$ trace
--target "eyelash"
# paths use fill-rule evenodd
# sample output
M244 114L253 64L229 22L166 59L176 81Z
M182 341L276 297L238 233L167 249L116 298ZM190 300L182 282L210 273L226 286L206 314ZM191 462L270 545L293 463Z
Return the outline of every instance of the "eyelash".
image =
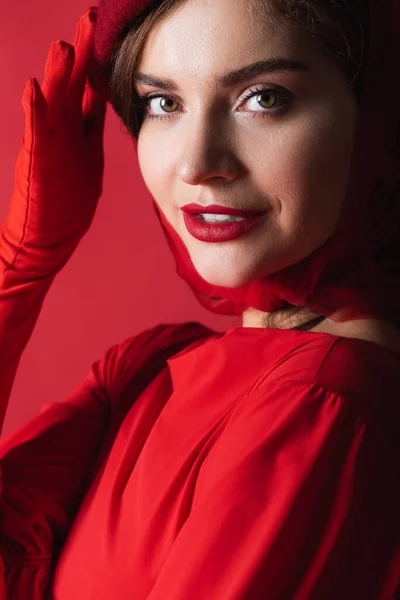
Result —
M277 108L265 109L265 111L249 111L254 119L259 113L261 117L273 117L280 113L284 110L293 102L294 98L293 94L284 88L269 88L262 86L257 86L256 88L252 88L241 101L240 106L246 103L251 98L267 92L272 94L284 101ZM139 96L141 102L140 103L139 108L144 109L147 119L161 121L166 119L168 120L177 113L167 113L164 115L157 115L147 112L149 100L155 98L165 98L175 100L173 97L161 92L152 92L147 95Z

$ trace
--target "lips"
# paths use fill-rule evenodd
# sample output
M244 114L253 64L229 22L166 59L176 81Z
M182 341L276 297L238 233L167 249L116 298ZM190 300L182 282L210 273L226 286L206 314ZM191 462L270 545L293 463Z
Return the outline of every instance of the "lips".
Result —
M251 217L262 214L267 211L253 210L243 210L225 207L223 206L214 204L206 206L193 203L181 207L182 211L189 214L216 214L227 215L246 218Z
M264 213L248 217L241 221L235 222L216 222L210 223L205 221L195 214L184 212L183 219L188 232L196 239L203 242L212 243L218 243L231 241L244 235L255 228L264 221L265 217Z

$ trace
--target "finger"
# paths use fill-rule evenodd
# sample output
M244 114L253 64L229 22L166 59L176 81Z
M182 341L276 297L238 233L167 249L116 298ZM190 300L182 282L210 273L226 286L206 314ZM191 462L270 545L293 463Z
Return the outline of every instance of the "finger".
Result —
M25 128L23 140L23 144L29 152L38 151L46 146L48 127L48 109L46 101L39 84L35 78L31 78L26 82L21 101L25 114Z
M107 107L107 103L103 96L97 93L90 85L87 80L83 101L82 109L83 113L85 133L87 137L97 135L101 137L104 129Z
M76 109L81 107L82 103L82 97L84 92L86 79L90 63L94 32L94 23L90 17L90 9L79 19L77 26L76 35L73 45L75 50L75 58L74 65L69 82L68 87L66 101L69 106Z
M96 115L103 116L107 102L107 98L100 92L93 88L90 82L89 78L86 79L85 89L82 104L83 117L98 116Z
M48 55L45 67L44 79L42 85L43 94L50 109L59 105L64 99L65 92L72 72L75 56L74 48L70 45L63 41L57 41L51 44Z

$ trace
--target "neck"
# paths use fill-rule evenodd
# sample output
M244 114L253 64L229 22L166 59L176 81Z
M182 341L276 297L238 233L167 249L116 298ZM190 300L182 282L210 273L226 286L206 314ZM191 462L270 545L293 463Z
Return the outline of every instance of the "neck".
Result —
M252 307L250 307L243 312L242 317L242 326L245 327L271 328L276 329L293 329L293 328L310 321L320 314L307 307L302 307L290 306L272 313L260 311Z
M374 342L392 349L400 354L400 328L396 323L380 319L366 318L368 319L356 319L343 322L337 322L325 317L325 319L307 331L309 332L330 334L342 337L362 339L368 341ZM309 321L316 315L315 311L306 308L290 307L274 313L263 312L250 307L243 314L243 327L273 328L276 329L292 329L300 324ZM270 323L268 327L268 319L270 319Z

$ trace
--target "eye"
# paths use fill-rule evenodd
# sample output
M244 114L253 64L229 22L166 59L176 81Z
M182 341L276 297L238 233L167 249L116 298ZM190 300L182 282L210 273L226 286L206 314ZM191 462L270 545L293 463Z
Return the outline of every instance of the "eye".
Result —
M169 113L171 108L171 112L175 112L172 110L174 104L179 104L174 99L167 96L155 96L153 97L149 97L149 101L156 98L160 98L161 100L160 105L164 111L165 110Z
M255 102L253 104L256 108L258 107L265 110L245 111L239 112L248 112L253 117L258 115L263 116L271 116L276 115L289 105L294 99L293 94L288 90L284 88L269 88L262 86L258 86L249 91L241 100L240 107L249 103L248 101L254 98ZM139 96L140 100L139 108L144 109L144 116L150 119L161 120L170 119L173 114L178 111L173 108L180 104L178 101L164 93L157 92L153 92L145 96ZM158 105L161 109L161 114L148 111L151 100L161 100Z
M279 93L275 90L263 88L259 88L254 90L250 90L248 94L242 99L242 103L241 105L254 98L256 102L254 103L254 107L257 108L257 102L262 108L269 109L273 109L278 104L279 106ZM264 104L262 107L262 103Z
M177 111L173 108L180 103L164 93L157 93L153 92L145 96L139 96L139 105L134 105L135 108L139 109L140 113L140 118L146 117L150 119L160 120L169 119L169 114L172 114ZM150 105L152 100L158 100L158 103L154 102L154 107L152 107L152 111L157 107L162 111L160 114L149 112Z

